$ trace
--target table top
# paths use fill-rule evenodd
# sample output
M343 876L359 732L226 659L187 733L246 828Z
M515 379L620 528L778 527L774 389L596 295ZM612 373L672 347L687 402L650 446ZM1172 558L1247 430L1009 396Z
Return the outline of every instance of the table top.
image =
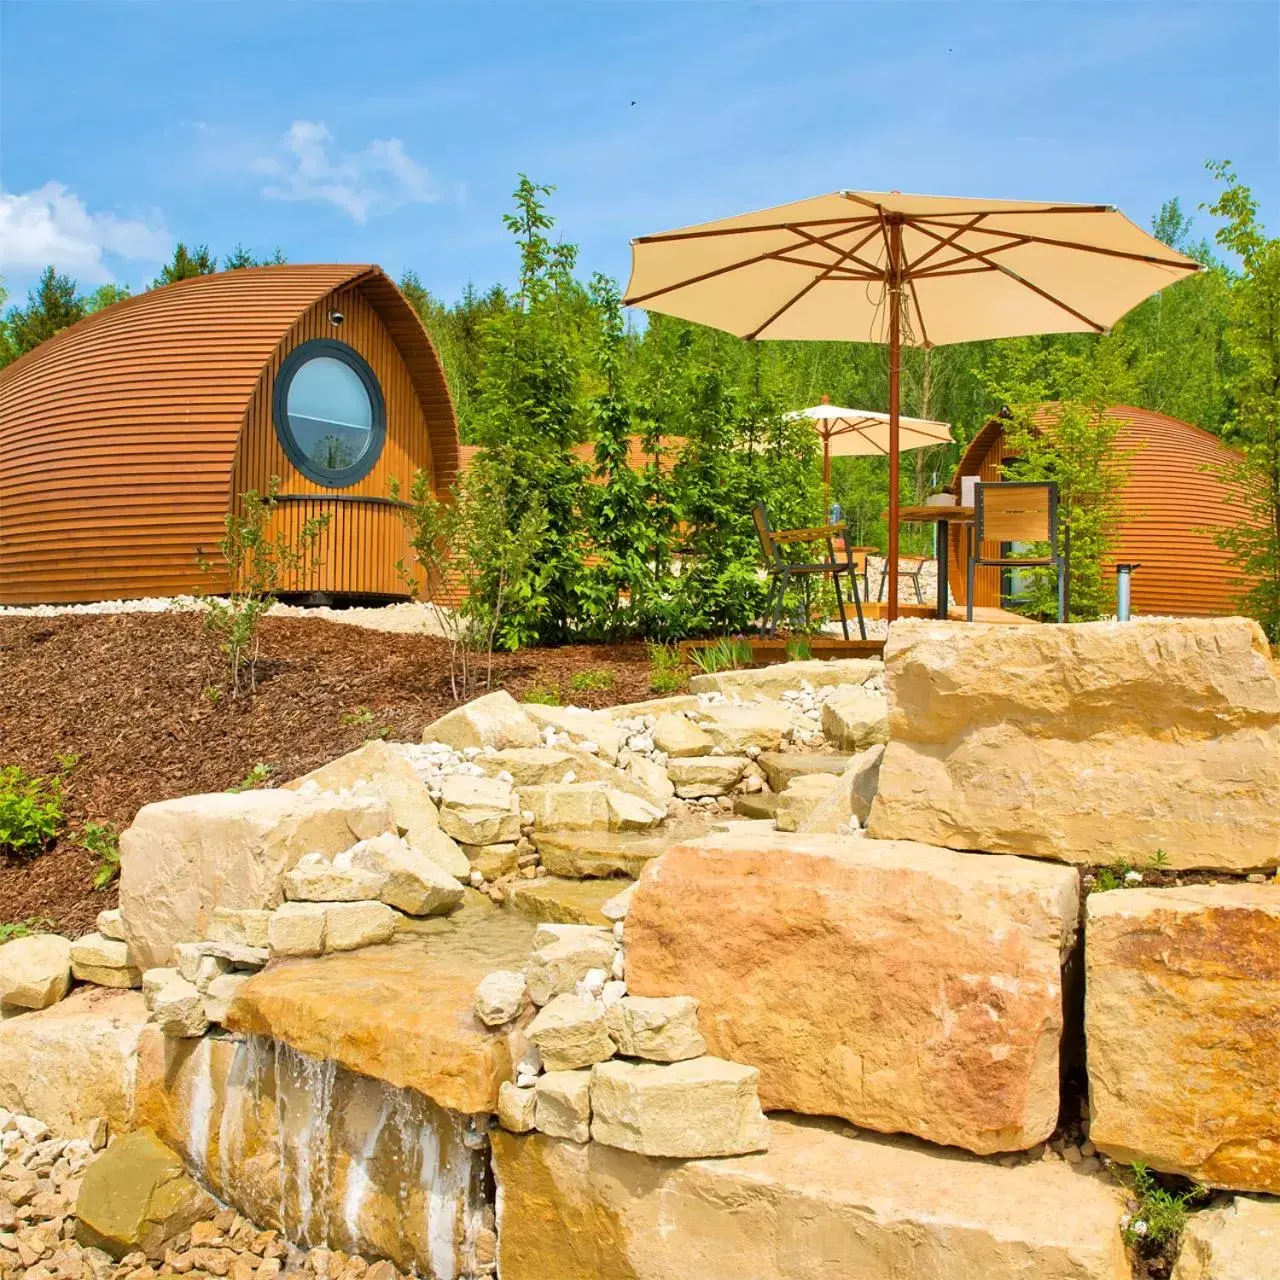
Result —
M970 521L974 519L975 511L973 507L930 505L899 507L899 522L922 523L934 523L942 521Z

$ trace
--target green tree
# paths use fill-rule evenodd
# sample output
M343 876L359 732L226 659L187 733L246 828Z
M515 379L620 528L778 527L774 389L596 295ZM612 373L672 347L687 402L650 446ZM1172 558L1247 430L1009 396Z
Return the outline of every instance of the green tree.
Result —
M230 270L269 265L285 265L288 260L281 248L278 245L270 256L259 258L241 244L237 243L231 254L223 259L223 270ZM208 274L207 271L193 272L187 274ZM187 276L174 276L176 280Z
M158 277L152 281L150 288L159 288L182 280L215 273L218 269L216 257L211 255L207 245L194 246L190 251L184 242L178 242L171 259L162 269Z
M483 453L474 465L485 474L481 480L508 495L511 528L518 527L528 511L540 506L544 514L544 533L524 581L513 588L499 632L499 644L508 648L567 639L577 609L583 562L582 492L585 470L569 451L585 434L579 394L579 366L570 322L580 309L573 304L575 246L553 241L546 234L554 225L544 202L554 188L535 185L523 174L514 193L516 212L504 216L504 223L515 236L520 255L520 288L512 306L485 321L483 341L484 363L479 386L478 424Z
M1122 511L1121 498L1130 458L1117 444L1123 422L1108 414L1107 409L1132 398L1131 348L1116 332L1089 342L1083 351L1071 352L1037 338L1008 340L1000 343L1000 358L993 369L993 391L1007 409L1006 440L1017 461L1006 465L1006 479L1055 482L1059 490L1060 548L1065 556L1069 619L1090 621L1113 609L1113 587L1105 561L1114 543ZM1056 580L1050 571L1034 570L1026 574L1032 585L1026 607L1036 615L1047 616L1055 609Z
M1208 166L1223 187L1209 211L1224 222L1215 233L1216 242L1240 259L1242 270L1231 281L1227 341L1233 358L1227 380L1231 408L1227 424L1227 439L1242 451L1242 461L1226 469L1223 478L1240 492L1241 521L1219 539L1248 582L1240 604L1262 624L1273 644L1280 641L1280 240L1267 236L1257 217L1257 202L1226 161Z
M57 272L53 266L48 266L42 273L36 286L29 294L26 307L14 307L7 313L5 324L7 338L15 358L33 349L48 338L80 320L86 313L86 300L78 294L76 281L68 275Z
M85 300L85 310L88 315L131 297L131 292L127 287L113 283L109 283L100 286L96 289Z

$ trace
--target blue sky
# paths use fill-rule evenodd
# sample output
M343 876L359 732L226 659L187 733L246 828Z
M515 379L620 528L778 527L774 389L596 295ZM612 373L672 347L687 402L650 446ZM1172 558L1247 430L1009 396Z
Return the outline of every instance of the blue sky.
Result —
M19 298L49 260L89 287L110 280L140 288L179 238L226 253L239 241L259 253L280 245L292 261L378 262L396 275L409 266L442 298L514 276L515 258L501 223L518 170L559 187L552 204L563 236L580 244L582 268L627 276L629 237L844 187L1113 203L1145 226L1164 198L1178 196L1188 211L1213 195L1204 160L1228 157L1254 189L1272 233L1280 227L1280 6L1271 0L950 3L657 2L392 3L177 0L0 0L0 274Z

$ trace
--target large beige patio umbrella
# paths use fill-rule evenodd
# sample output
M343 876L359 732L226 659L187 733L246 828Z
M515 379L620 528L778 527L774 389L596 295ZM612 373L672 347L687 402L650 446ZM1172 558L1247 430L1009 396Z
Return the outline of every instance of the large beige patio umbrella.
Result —
M889 619L897 617L901 346L925 346L1051 332L1103 332L1144 298L1198 270L1200 265L1150 236L1110 206L964 199L891 193L842 191L765 210L635 239L626 303L722 329L748 339L839 340L886 343L889 351Z

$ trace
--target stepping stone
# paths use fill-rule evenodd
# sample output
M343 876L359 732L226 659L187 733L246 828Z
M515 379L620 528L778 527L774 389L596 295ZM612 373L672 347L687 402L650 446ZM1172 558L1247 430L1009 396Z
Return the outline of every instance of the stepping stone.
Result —
M795 778L823 774L842 774L852 757L845 754L764 752L758 758L757 763L765 772L770 788L776 792L782 792Z
M619 892L621 885L617 880L600 879L590 880L565 879L557 877L543 877L539 879L514 883L507 890L507 904L522 916L541 923L585 924L610 927L612 922L602 912L601 907Z
M599 831L566 832L538 831L533 835L544 867L550 875L577 879L606 878L621 875L636 879L648 861L666 851L674 841L670 835L655 836Z
M772 791L735 795L733 812L741 817L752 820L771 820L775 817L778 801L778 795Z

